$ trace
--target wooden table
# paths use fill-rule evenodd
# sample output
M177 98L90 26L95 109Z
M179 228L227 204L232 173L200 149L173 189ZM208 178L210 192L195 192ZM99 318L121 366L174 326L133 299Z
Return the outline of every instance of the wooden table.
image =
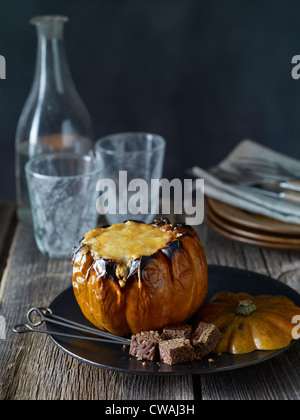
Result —
M285 399L300 400L300 343L296 343L290 350L273 359L257 365L227 372L189 376L148 376L117 373L80 362L65 353L53 344L48 336L37 334L16 335L12 331L12 326L23 321L27 310L33 306L47 306L57 295L71 284L71 261L55 260L44 256L37 250L31 228L17 224L13 203L0 203L0 276L1 280L0 297L0 315L4 316L6 321L6 339L0 341L0 399L31 400L45 399L50 400L79 400L83 399L98 400L178 400L252 399ZM283 282L300 291L300 254L274 251L242 245L219 236L205 222L198 230L205 247L209 263L244 268L268 275Z

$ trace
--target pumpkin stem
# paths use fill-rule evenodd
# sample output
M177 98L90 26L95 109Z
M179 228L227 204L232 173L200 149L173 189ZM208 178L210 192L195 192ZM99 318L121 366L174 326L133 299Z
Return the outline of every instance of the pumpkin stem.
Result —
M238 302L235 311L237 315L240 315L249 316L255 311L257 311L257 307L254 304L250 299L246 299Z

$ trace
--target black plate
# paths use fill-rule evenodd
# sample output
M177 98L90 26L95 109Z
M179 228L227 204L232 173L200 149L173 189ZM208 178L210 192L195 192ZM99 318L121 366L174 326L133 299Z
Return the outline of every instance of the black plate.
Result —
M233 355L225 352L220 356L213 356L215 362L209 363L208 358L190 363L171 366L161 363L147 361L142 362L129 355L128 348L124 350L120 344L106 344L77 339L68 338L51 335L51 338L57 346L72 356L84 362L104 368L120 372L125 372L135 374L175 375L190 374L199 374L217 372L239 368L259 363L274 357L291 347L295 342L294 340L289 347L276 351L256 351L243 355ZM300 295L294 290L282 283L264 275L236 268L217 266L209 266L208 272L209 288L206 302L210 300L212 296L221 291L244 292L254 295L264 294L275 295L283 295L293 300L296 305L300 307ZM50 306L54 313L61 316L83 324L91 326L82 313L75 299L71 286L63 292L52 302ZM61 332L63 328L47 323L47 329L51 332Z

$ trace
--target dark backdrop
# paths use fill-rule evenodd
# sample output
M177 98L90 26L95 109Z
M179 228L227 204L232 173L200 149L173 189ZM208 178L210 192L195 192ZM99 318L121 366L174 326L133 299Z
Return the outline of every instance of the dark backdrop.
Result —
M148 131L162 134L168 140L164 174L167 178L186 177L185 169L196 164L206 168L218 162L242 139L250 138L275 149L300 158L300 81L291 79L292 56L300 53L300 0L137 0L133 1L99 0L8 0L0 2L0 53L7 59L7 79L0 82L0 199L14 199L14 138L17 121L30 88L34 70L36 47L35 28L27 23L32 16L43 14L65 14L71 19L65 26L66 51L75 84L92 117L97 138L107 134L124 131Z

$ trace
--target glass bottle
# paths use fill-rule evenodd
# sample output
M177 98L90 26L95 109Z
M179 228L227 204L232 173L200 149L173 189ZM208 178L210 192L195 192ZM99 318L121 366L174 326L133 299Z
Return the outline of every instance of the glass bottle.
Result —
M32 220L24 167L29 159L38 154L56 152L71 152L81 154L92 154L94 137L91 119L88 112L79 95L72 80L64 50L63 27L68 18L63 16L40 16L32 18L30 22L36 26L38 41L36 67L32 87L23 109L17 126L15 147L16 155L16 175L17 209L19 219L26 224L32 224Z

